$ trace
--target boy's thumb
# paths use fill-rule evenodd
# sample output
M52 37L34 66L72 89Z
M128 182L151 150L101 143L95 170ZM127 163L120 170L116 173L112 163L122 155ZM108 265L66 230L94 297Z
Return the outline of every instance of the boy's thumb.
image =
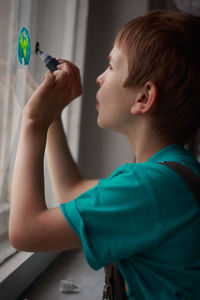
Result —
M49 72L43 76L41 85L50 86L52 86L54 84L55 80L55 75L53 73Z

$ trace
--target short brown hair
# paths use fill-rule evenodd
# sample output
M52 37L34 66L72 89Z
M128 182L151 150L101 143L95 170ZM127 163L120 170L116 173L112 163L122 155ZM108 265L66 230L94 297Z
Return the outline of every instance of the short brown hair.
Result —
M188 142L200 126L200 18L185 13L158 10L150 12L131 21L122 28L118 34L115 41L115 45L124 51L127 56L129 67L129 74L124 86L142 86L148 81L153 81L156 85L158 89L158 99L156 109L152 113L155 129L174 141L179 142Z

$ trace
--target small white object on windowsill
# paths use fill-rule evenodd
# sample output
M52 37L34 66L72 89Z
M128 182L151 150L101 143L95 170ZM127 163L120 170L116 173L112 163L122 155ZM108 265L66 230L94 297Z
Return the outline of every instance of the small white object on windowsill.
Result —
M62 293L79 293L80 291L79 287L73 282L71 281L65 280L61 280L60 283L59 287L59 291Z

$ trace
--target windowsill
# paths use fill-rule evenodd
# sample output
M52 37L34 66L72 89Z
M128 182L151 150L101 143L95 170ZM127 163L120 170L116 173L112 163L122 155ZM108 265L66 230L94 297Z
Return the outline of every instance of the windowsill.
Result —
M0 237L0 268L2 264L9 258L17 252L18 251L14 248L13 248L8 239L8 235L6 234L4 234L4 235Z
M9 212L10 206L9 202L0 202L0 239L1 241L1 236L5 234L6 233L8 228L8 224Z
M97 271L92 269L88 264L86 260L82 248L72 250L64 251L38 279L26 290L20 296L18 300L30 299L45 300L43 299L53 300L57 299L78 300L95 300L102 299L103 289L105 281L104 269L103 268ZM78 286L78 292L68 293L63 293L61 287L61 282L64 280L72 282Z
M53 261L59 256L61 252L39 253L32 253L20 251L5 261L0 267L0 299L4 299L11 300L15 299L35 280L50 264Z
M27 259L28 259L34 254L32 253L25 252L19 251L21 252L18 252L13 256L6 260L0 267L0 284L1 284L10 276L21 266L21 264L25 263Z

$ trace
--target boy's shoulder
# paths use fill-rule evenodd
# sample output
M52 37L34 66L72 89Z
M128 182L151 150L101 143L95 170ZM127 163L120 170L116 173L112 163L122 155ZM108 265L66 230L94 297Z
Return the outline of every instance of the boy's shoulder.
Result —
M167 166L162 164L163 161L177 162L184 165L193 171L196 175L200 177L200 165L193 155L190 151L186 150L180 145L171 145L162 149L154 154L150 159L145 162L139 163L128 163L123 165L119 167L107 178L102 180L101 183L106 182L111 182L115 183L119 182L133 183L133 180L140 182L146 181L146 185L150 181L151 183L155 180L160 183L166 180L172 180L176 178L176 176L178 180L179 175L175 173L172 169Z

